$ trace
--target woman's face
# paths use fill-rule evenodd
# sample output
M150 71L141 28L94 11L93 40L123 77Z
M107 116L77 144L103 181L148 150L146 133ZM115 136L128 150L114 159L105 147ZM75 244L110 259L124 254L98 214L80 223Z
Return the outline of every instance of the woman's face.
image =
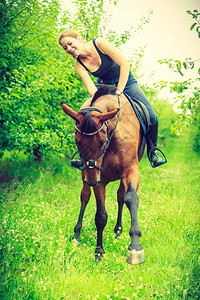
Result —
M76 58L80 55L81 47L82 44L81 41L77 38L78 39L68 36L64 37L63 37L61 41L61 45L66 52L71 55L75 58Z

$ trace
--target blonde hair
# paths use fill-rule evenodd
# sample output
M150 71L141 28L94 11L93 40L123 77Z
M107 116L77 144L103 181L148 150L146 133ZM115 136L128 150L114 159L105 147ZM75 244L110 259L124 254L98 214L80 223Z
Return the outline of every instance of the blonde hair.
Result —
M86 41L76 30L72 29L65 29L60 35L58 41L60 45L62 45L61 40L65 37L69 37L67 36L77 39L78 37L81 41L81 42L85 43Z

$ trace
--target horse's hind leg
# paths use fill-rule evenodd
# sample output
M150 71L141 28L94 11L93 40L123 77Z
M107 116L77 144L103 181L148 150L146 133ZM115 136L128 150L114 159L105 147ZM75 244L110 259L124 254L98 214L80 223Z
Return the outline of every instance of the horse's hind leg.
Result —
M125 191L124 186L121 181L120 186L117 192L118 209L118 214L116 226L115 225L114 231L116 235L116 238L120 236L122 232L122 213L124 202L124 195Z
M138 196L136 192L136 187L135 180L133 180L128 182L126 193L124 197L125 202L130 212L131 220L131 227L129 233L129 234L131 238L131 242L128 248L127 258L126 259L127 263L132 264L139 264L143 263L145 259L144 255L144 251L139 241L140 235L141 237L141 232L138 223L137 211L139 204L139 200Z
M88 185L84 183L83 187L81 191L81 206L78 221L75 227L74 228L74 240L78 242L80 241L80 235L82 231L82 223L85 210L86 207L89 200L91 194L91 190L89 186Z

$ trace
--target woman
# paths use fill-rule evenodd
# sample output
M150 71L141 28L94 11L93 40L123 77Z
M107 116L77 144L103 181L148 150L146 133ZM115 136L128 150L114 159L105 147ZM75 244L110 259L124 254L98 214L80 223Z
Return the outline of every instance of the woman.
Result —
M154 148L157 144L158 124L156 115L150 103L138 85L129 68L129 63L119 50L118 50L106 40L102 38L93 39L92 41L86 42L79 33L74 30L70 29L63 31L59 38L59 43L65 51L76 59L75 64L75 68L77 73L81 79L91 97L96 93L97 88L88 73L98 78L96 84L103 83L117 86L117 90L116 94L124 93L131 97L135 98L143 103L149 112L151 124L148 133L152 143L147 143L147 151L149 159L154 168L164 163L162 158L158 154Z

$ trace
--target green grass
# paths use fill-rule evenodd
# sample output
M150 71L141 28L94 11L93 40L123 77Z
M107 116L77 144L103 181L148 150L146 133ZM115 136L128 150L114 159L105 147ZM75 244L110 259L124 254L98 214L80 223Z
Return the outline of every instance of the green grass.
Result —
M96 231L94 219L95 213L95 199L93 194L85 213L83 230L79 247L74 247L72 242L73 230L78 217L80 202L81 179L79 171L70 169L65 161L45 162L41 165L28 162L25 157L19 157L13 161L8 157L4 157L1 163L1 175L2 179L1 196L0 254L1 258L0 273L1 277L0 298L12 300L25 299L68 299L72 300L81 299L186 299L200 299L199 279L200 265L199 217L200 213L199 198L200 193L199 182L200 163L197 157L191 153L185 142L173 141L167 155L169 163L153 170L145 157L140 164L141 176L139 192L140 204L138 213L140 226L142 233L140 240L145 252L146 262L137 266L128 265L125 260L130 239L128 234L130 226L129 210L124 206L123 217L123 233L119 239L115 239L113 230L116 222L117 211L116 192L119 182L112 183L107 187L106 204L108 215L108 222L104 232L104 248L106 253L102 262L96 265L94 261L94 253L96 242Z

